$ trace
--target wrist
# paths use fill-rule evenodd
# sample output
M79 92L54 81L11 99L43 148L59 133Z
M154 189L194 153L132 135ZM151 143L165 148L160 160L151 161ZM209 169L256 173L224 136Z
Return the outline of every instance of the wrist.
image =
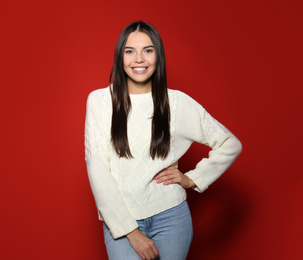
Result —
M127 234L126 235L127 238L130 238L137 234L139 232L140 232L138 228L136 228L136 229Z
M193 181L192 179L187 176L189 181L189 187L187 188L195 188L196 186L196 185Z

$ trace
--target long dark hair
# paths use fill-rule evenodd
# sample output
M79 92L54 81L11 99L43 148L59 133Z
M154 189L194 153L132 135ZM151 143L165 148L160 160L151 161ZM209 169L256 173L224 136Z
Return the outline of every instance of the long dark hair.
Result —
M123 67L123 62L124 50L129 34L135 31L145 32L150 38L154 46L156 55L156 68L154 73L152 76L152 95L154 107L154 111L152 119L152 132L150 148L150 154L153 160L156 156L163 159L167 157L170 146L170 110L167 90L166 67L165 56L163 44L160 36L156 29L151 25L145 22L140 21L138 22L134 22L125 27L118 39L115 50L114 62L109 81L112 86L111 90L113 110L112 117L111 136L114 148L119 156L128 158L133 157L130 151L127 134L127 118L131 107L131 103L128 91L127 82L127 76Z

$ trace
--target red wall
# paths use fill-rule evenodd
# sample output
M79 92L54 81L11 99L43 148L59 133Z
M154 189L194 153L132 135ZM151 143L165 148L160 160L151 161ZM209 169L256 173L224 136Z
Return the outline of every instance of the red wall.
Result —
M108 1L86 0L60 1L40 0L12 1L0 4L1 44L1 128L1 229L0 259L91 259L106 259L101 228L88 182L84 158L84 126L86 97L92 90L107 86L116 41L119 34L126 24L135 20L143 20L152 23L162 35L166 51L169 88L182 90L195 98L216 118L229 128L243 142L243 152L230 170L202 194L189 191L189 202L192 212L195 231L193 243L188 259L234 260L253 259L303 259L302 246L303 217L302 206L302 90L302 15L300 11L299 1L259 0L249 1L233 0L150 1ZM181 170L191 169L207 150L199 145L194 145L180 163Z

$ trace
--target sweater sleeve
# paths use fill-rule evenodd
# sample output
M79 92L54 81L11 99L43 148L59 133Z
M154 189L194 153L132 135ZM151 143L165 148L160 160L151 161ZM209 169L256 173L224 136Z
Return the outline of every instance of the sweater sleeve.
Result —
M92 190L100 218L104 220L109 228L113 238L117 238L129 233L138 227L136 220L131 215L122 197L115 180L110 171L109 141L104 130L104 121L103 116L106 111L100 111L100 105L97 105L97 102L102 102L102 100L96 100L96 96L93 91L89 96L87 102L87 107L85 125L85 157L90 185Z
M204 158L196 165L195 169L185 173L188 177L192 179L196 185L195 190L202 193L211 184L216 180L230 167L242 150L242 146L240 141L225 127L215 119L198 103L187 95L184 94L180 99L181 104L179 108L183 107L183 110L179 117L179 123L182 122L183 126L186 125L185 129L184 136L193 142L197 142L206 145L211 148L208 158Z

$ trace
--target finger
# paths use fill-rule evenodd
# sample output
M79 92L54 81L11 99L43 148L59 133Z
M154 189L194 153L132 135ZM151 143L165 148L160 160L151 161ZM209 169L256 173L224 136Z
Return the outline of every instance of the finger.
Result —
M170 183L174 183L176 181L176 177L172 176L168 177L168 176L164 177L163 178L156 181L157 185L158 184L164 183L162 184Z
M168 172L167 170L164 170L160 172L156 175L154 177L155 180L160 178L166 175Z
M175 178L173 179L168 180L164 182L163 181L163 185L167 185L175 183L180 183L178 182L177 182Z
M159 252L156 246L153 246L152 249L155 256L156 258L159 254Z
M144 254L145 258L143 259L149 260L153 259L149 253L149 251L145 251Z
M155 175L153 179L156 180L161 178L162 177L164 176L161 174L157 174L156 177Z
M174 167L175 166L171 166L169 167L168 167L161 171L153 177L155 178L153 179L157 179L162 177L167 174L175 172L177 170L178 172L178 168Z
M176 177L174 174L168 174L170 175L166 175L162 177L161 178L156 180L156 183L160 183L164 182L168 180L170 180Z
M147 252L149 256L148 260L149 259L155 259L156 256L155 255L153 251L154 250L148 250L148 252Z
M178 175L179 176L174 176L174 177L164 182L164 185L175 183L177 183L181 184L182 182L182 177Z
M167 175L171 174L172 173L168 172L164 171L166 172L162 172L158 174L154 177L154 180L157 180L162 178L166 176Z
M147 259L146 258L143 253L141 253L137 252L141 259L143 260Z

